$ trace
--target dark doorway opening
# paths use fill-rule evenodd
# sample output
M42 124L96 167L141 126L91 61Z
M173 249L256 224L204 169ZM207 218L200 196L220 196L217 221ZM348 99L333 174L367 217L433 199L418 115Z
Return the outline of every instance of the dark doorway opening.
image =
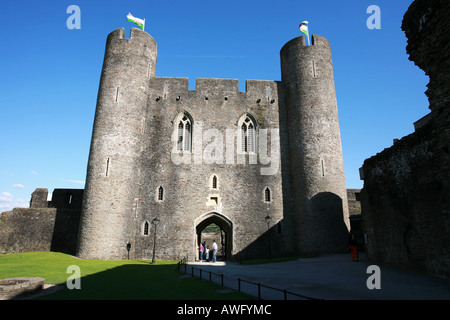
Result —
M196 228L196 241L197 249L200 243L205 244L207 249L209 247L210 251L208 259L212 260L212 246L214 240L218 247L217 256L216 254L217 261L222 260L231 260L232 256L231 254L232 250L232 231L231 222L224 217L215 213L206 215ZM198 251L197 256L199 260L205 260L206 256L205 255L200 259Z

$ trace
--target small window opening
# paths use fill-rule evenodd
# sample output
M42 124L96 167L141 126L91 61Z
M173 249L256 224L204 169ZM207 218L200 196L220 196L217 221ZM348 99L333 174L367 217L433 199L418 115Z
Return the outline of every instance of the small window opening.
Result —
M210 198L212 202L213 201L217 206L218 204L218 197L212 197Z
M267 187L264 192L264 198L265 202L271 202L271 193L269 188Z
M107 158L106 169L105 175L108 176L109 170L109 166L110 158Z
M277 224L277 232L280 236L282 233L282 229L281 222Z
M213 189L217 189L217 176L214 175L212 179L212 187Z
M165 82L164 89L163 97L164 99L167 98L167 92L168 86L167 82Z
M143 118L141 120L141 134L143 135L145 132L145 124L146 120L147 119Z
M134 204L135 218L137 218L138 209L139 203L139 198L134 198Z
M144 224L144 236L148 236L149 232L149 223L146 221Z
M162 186L161 185L158 189L158 201L163 201L164 194L164 190Z
M313 77L316 78L317 76L316 67L316 63L313 59L312 64L312 69Z
M322 173L322 177L325 177L324 162L323 158L322 160L321 158L321 165Z

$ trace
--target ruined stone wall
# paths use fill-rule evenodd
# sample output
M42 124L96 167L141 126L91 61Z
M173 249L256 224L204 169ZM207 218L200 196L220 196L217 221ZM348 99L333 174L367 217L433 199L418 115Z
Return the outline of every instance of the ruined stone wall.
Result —
M51 202L47 201L48 190L44 188L39 188L33 191L30 208L16 208L11 211L0 213L0 253L30 252L33 251L54 251L63 252L71 254L75 253L83 193L83 189L55 189L53 193Z
M396 265L448 276L450 261L449 251L450 235L450 218L448 208L449 196L448 182L445 178L446 171L435 163L445 163L445 155L436 148L437 144L432 134L433 129L429 126L395 143L393 147L364 162L364 187L361 194L365 231L368 236L367 250L371 259L391 265Z
M363 217L368 240L367 248L369 257L375 261L409 268L447 277L450 276L450 159L449 151L450 143L449 95L450 79L447 71L449 62L449 25L450 2L438 1L414 1L405 15L402 27L408 38L407 50L411 59L431 77L426 94L429 98L431 112L426 123L419 125L414 133L398 141L391 147L364 162L363 169L364 186L361 195Z
M347 189L347 195L349 211L349 216L360 215L361 213L360 195L361 189Z
M0 216L0 253L28 252L33 251L50 251L52 242L52 238L56 213L56 208L16 208L8 212L3 212Z
M0 216L0 253L30 252L39 251L48 251L63 252L71 254L75 253L79 223L80 209L34 208L16 208L8 212L3 212Z

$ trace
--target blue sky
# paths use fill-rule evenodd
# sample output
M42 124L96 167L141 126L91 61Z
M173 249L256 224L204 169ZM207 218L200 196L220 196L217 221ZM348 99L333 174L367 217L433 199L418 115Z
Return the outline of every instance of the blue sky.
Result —
M400 138L413 132L413 122L430 112L425 93L428 77L408 59L406 52L406 39L401 28L401 20L412 0L375 0L305 1L279 0L275 1L195 0L86 1L72 0L18 1L2 0L0 6L3 16L1 20L0 81L0 212L16 207L27 206L32 192L38 187L48 188L50 193L55 188L83 188L106 38L111 31L124 26L128 37L132 23L125 21L129 11L135 16L146 19L146 31L151 34L158 44L157 76L189 77L190 89L195 89L195 78L239 78L241 91L245 90L245 79L280 80L279 51L286 42L300 35L298 26L301 21L309 20L310 33L322 35L330 41L332 51L347 187L360 189L363 185L358 172L364 160L391 146L394 138ZM71 4L81 8L81 30L69 30L65 24L70 15L66 11ZM381 10L381 29L367 29L366 22L370 15L366 11L370 5L377 5Z

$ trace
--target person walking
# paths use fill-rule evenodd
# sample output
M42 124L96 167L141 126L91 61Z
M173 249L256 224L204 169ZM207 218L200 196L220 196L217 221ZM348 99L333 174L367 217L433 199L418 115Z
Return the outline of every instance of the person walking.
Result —
M351 234L351 238L350 236L348 247L352 257L353 261L357 262L358 260L358 252L357 241L354 234Z
M212 262L216 262L217 246L216 242L215 241L214 239L212 246L213 253L212 254Z

